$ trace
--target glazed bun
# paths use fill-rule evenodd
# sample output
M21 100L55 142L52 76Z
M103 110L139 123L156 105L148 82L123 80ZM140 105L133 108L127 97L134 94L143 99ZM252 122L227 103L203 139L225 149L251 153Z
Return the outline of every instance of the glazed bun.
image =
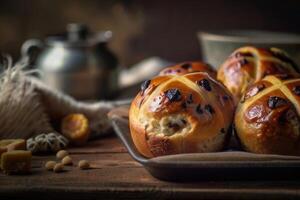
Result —
M168 67L162 70L159 74L160 75L183 75L188 73L199 72L205 72L209 74L212 78L216 78L217 73L215 69L211 66L208 64L198 61L195 61L191 62L185 62L177 64L173 66Z
M242 144L247 151L264 154L277 154L300 155L300 123L299 119L300 109L300 79L286 79L289 77L282 75L283 76L276 75L278 76L267 76L261 81L257 82L246 91L237 108L235 118L235 125L237 134Z
M296 78L298 74L298 69L295 63L289 57L285 52L279 49L274 48L266 49L251 47L242 47L233 52L231 56L222 64L218 71L217 79L223 83L233 95L236 101L238 101L249 85L264 78L267 75L284 74L288 74L295 75Z
M131 104L129 115L129 122L131 134L134 143L141 154L147 157L152 157L172 154L202 152L214 152L222 149L228 135L227 132L233 120L234 104L230 94L223 85L214 80L206 73L195 72L180 76L173 75L163 76L158 76L143 83L140 91Z

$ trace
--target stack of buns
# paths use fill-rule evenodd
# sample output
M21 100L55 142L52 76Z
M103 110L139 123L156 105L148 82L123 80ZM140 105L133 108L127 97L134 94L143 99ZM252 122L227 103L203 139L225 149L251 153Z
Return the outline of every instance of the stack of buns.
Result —
M232 127L235 127L236 134L243 148L247 151L257 153L299 155L300 151L300 81L297 66L285 52L276 48L266 49L251 47L242 47L234 52L219 68L217 72L210 65L200 62L185 62L166 68L155 77L142 83L141 89L131 104L129 115L129 123L132 139L139 152L146 157L152 157L183 153L196 153L221 151L225 149L233 131Z

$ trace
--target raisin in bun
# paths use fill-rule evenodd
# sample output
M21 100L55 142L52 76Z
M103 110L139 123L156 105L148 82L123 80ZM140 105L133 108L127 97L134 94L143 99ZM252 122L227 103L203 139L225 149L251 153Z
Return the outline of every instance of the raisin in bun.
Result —
M222 64L218 71L217 78L220 81L226 86L233 95L237 102L250 84L260 80L267 75L284 74L291 74L297 76L298 73L296 72L298 69L295 63L289 57L285 52L279 49L273 48L267 49L251 47L242 47L233 52L231 56Z
M221 150L228 136L227 132L233 120L234 104L230 94L223 85L211 78L207 73L196 72L180 76L175 75L159 76L144 82L141 87L141 91L136 96L131 105L129 115L129 120L131 135L134 143L141 154L147 157L152 157L173 154L199 152L212 152Z
M247 90L237 108L235 118L235 125L237 134L242 144L246 150L256 153L271 154L277 154L300 155L300 123L299 119L300 109L300 79L287 79L287 76L282 75L270 76L265 77L264 79L256 83Z
M211 66L208 64L198 61L194 61L192 62L185 62L177 64L173 66L168 67L162 70L159 74L160 75L183 75L188 73L199 72L205 72L209 74L212 78L216 78L216 74L217 74L216 70Z

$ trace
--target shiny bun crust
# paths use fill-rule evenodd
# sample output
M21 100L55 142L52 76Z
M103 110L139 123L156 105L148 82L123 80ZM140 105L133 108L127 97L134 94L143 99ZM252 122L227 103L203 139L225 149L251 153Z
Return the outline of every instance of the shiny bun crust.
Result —
M216 78L217 73L215 69L211 66L208 64L198 61L195 61L191 62L185 62L177 64L173 66L168 67L162 70L159 74L160 75L183 75L188 73L199 72L205 72L209 74L212 78Z
M215 81L206 73L195 72L181 76L170 75L166 76L158 76L150 80L145 81L141 86L141 90L131 104L129 115L129 122L131 134L134 143L141 154L147 157L152 157L172 154L202 152L212 152L222 150L227 137L227 132L233 120L234 104L230 94L223 85Z
M235 125L237 134L242 144L247 151L264 154L275 154L300 155L300 123L299 119L300 109L300 79L287 79L287 76L281 76L267 76L262 80L256 83L247 90L237 108L235 118Z
M249 85L264 78L266 75L285 74L291 74L296 76L299 74L296 72L298 69L295 63L289 57L285 52L279 49L274 48L266 49L251 47L243 47L233 52L231 56L222 64L218 71L217 78L220 81L226 86L233 95L236 101L240 99L242 95Z

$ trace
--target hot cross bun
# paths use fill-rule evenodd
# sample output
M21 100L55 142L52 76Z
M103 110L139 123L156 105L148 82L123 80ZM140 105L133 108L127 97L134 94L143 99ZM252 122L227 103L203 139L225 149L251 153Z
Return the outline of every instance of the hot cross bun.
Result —
M278 75L274 76L270 75L252 85L245 93L240 102L237 108L235 116L235 125L237 134L242 144L246 150L256 153L271 154L277 154L300 155L300 123L299 119L300 109L300 79L287 79L288 77L284 75Z
M160 75L183 75L188 73L199 72L205 72L209 74L212 78L216 78L216 74L217 74L216 70L211 66L208 64L198 61L191 61L189 62L184 62L177 64L173 66L168 67L162 70L159 74Z
M158 76L150 80L145 81L141 86L141 90L134 99L131 105L129 115L129 122L131 134L134 143L141 154L147 157L152 157L173 154L199 152L211 152L218 151L222 149L228 135L227 133L233 119L234 107L232 96L223 85L211 78L207 73L196 72L180 76L174 75L162 76Z
M249 47L242 47L233 52L229 57L220 67L217 75L217 79L223 83L233 95L236 101L237 102L245 91L249 85L262 79L267 75L283 74L287 74L294 75L296 78L298 75L298 68L293 60L283 51L279 49L275 48L265 49L261 48Z

